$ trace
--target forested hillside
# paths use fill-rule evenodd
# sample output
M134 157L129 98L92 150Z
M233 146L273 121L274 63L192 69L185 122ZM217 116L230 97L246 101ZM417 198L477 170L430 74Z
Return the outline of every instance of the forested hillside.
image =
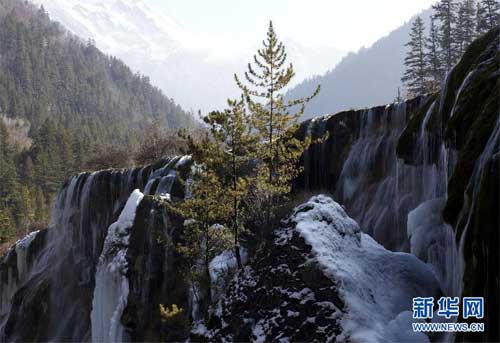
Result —
M413 21L411 31L406 45L409 49L404 60L405 70L402 79L406 96L410 97L438 91L447 74L458 62L470 44L477 38L500 24L500 2L496 0L465 0L459 1L441 0L432 6L433 11L428 29L420 16Z
M403 62L407 48L403 45L407 42L411 26L410 21L379 40L370 47L361 49L357 52L348 54L330 71L323 75L306 80L288 91L287 98L293 98L302 97L314 90L317 84L320 84L322 89L318 96L311 101L304 114L303 120L324 114L338 112L344 110L369 107L391 102L397 97L401 76L404 71ZM421 14L425 21L430 14L430 10L426 10Z
M64 178L87 167L104 152L130 152L144 140L148 129L153 126L160 128L176 128L194 126L194 120L192 115L183 111L172 99L165 97L159 89L151 85L148 78L134 73L120 60L104 55L90 42L84 42L69 33L57 23L51 21L45 10L20 0L0 0L0 244L18 232L28 230L35 225L44 226L53 197ZM127 163L125 156L121 159L123 164Z

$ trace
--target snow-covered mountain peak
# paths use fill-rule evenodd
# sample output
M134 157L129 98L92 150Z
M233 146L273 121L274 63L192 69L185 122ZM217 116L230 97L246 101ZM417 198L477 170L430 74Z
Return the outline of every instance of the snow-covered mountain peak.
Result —
M205 112L225 106L227 97L237 97L237 88L234 83L233 74L242 72L258 46L253 46L253 42L259 42L261 37L255 37L255 41L249 42L233 36L192 30L183 26L162 9L157 8L142 0L32 0L39 5L43 5L53 20L58 21L70 31L85 40L92 39L98 48L108 54L114 55L123 60L133 69L150 77L153 83L161 88L167 96L172 98L185 108L196 110L201 109ZM294 83L315 74L320 74L335 66L343 54L338 49L305 47L298 43L289 41L289 56L296 69L297 74Z
M94 39L99 47L107 52L119 55L125 52L141 49L156 60L165 59L180 47L185 48L185 44L191 42L194 38L186 30L173 19L153 9L140 0L114 0L110 1L96 0L85 1L69 0L35 0L39 3L42 3L53 18L61 22L64 26L77 35L85 39Z

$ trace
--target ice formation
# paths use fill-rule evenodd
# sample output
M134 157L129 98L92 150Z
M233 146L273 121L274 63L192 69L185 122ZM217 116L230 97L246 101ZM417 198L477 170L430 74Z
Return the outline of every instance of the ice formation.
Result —
M92 342L122 342L127 340L127 335L123 326L120 321L122 313L126 306L129 289L129 284L126 274L128 267L126 257L130 235L130 230L133 224L137 207L144 196L139 190L135 190L130 196L126 204L117 221L110 226L105 240L103 250L99 259L96 272L96 285L95 285L91 316L92 334Z

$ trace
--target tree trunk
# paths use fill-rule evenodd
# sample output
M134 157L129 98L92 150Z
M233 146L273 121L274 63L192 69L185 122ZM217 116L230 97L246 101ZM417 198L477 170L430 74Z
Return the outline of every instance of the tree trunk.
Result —
M236 158L235 151L233 146L232 160L233 178L233 223L234 243L235 255L237 262L238 269L242 268L239 243L238 220L238 213L237 190L237 177Z
M209 309L212 303L212 298L211 289L212 289L210 273L209 264L208 254L207 253L206 260L206 264L205 268L206 276L206 302L205 313L205 317L208 321L209 315Z
M205 266L206 288L206 300L205 317L208 321L209 315L209 309L212 302L211 286L210 266L209 245L210 243L209 238L209 234L208 215L208 207L205 207L205 222L203 226L205 234ZM204 196L206 199L208 195L205 192Z
M273 108L274 94L273 87L274 89L273 78L273 68L272 63L270 69L271 73L270 96L270 110L269 147L270 151L269 158L269 184L272 185L273 183L273 166L274 168L273 159ZM261 229L261 240L265 239L264 238L264 230L270 230L271 222L271 213L273 204L273 198L272 193L269 196L267 210L267 228ZM272 56L271 59L272 62Z

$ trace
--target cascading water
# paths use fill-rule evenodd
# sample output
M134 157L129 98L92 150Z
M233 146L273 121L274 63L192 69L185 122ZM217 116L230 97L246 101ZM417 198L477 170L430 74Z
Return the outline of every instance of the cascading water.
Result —
M408 198L413 193L405 185L405 172L409 169L396 156L396 147L400 135L407 123L408 111L407 106L413 109L426 100L422 99L409 105L405 102L384 107L355 112L348 112L317 119L308 124L307 134L312 134L313 138L319 138L327 132L331 135L326 142L313 145L304 155L304 188L308 190L329 191L334 193L336 199L349 209L349 213L381 243L392 250L405 250L409 249L404 228L406 224L406 215L415 201Z
M404 243L399 232L391 229L400 226L404 221L399 196L402 196L401 191L398 187L401 183L399 176L398 161L396 154L396 146L399 136L406 124L406 106L405 102L380 109L368 110L361 114L361 127L359 131L359 138L354 142L340 174L335 195L339 199L350 209L350 213L357 219L361 226L368 229L370 234L380 242L390 248L397 250L404 250Z
M414 165L405 164L397 155L396 148L400 137L407 124L408 111L406 102L385 107L366 110L359 113L361 123L345 160L335 186L334 196L346 206L349 212L370 235L391 250L410 251L426 262L434 265L447 294L456 294L457 288L456 281L452 280L456 274L457 250L452 226L444 224L441 213L446 202L446 188L450 173L453 168L456 154L453 150L445 148L442 138L428 132L426 128L433 113L436 109L436 100L428 108L415 143L414 158L418 163ZM311 125L326 127L326 122L335 117L329 117L322 120L315 120ZM323 185L329 182L315 180ZM421 99L420 106L427 100ZM309 127L308 132L314 131Z
M26 281L33 267L33 263L29 249L30 244L37 238L39 231L36 231L31 233L22 239L16 242L14 246L9 249L4 258L3 264L0 269L0 280L6 280L6 282L0 289L0 328L4 326L7 319L7 315L11 308L13 298L18 287Z

